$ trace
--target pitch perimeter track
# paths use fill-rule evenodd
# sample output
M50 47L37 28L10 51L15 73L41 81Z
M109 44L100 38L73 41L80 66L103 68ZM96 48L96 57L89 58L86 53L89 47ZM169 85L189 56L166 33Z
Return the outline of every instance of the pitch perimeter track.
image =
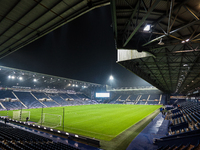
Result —
M123 132L116 137L110 141L108 141L100 140L100 144L101 146L100 148L107 150L126 150L126 149L133 139L148 125L151 121L153 119L159 114L160 110L158 109L151 114L135 124L128 129Z

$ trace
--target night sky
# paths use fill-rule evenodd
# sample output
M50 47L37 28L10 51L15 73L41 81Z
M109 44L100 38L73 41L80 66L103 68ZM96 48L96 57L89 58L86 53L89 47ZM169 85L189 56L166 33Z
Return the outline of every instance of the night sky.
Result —
M79 80L96 83L105 84L109 84L108 80L111 73L114 77L113 86L118 87L122 86L124 87L128 86L149 85L148 83L143 80L121 66L116 63L117 57L117 52L115 46L113 34L111 15L110 6L106 6L94 10L78 18L67 24L32 43L15 52L0 60L0 65L21 69L35 72L48 74L63 77Z

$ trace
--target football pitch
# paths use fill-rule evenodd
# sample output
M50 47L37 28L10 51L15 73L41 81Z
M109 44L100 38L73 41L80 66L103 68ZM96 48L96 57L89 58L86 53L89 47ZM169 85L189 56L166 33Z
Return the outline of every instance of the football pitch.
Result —
M54 114L52 115L47 115L51 117L45 117L43 125L47 125L44 123L50 122L58 124L59 120L61 122L61 126L54 128L61 130L64 128L65 131L68 132L97 139L109 141L111 140L124 131L133 125L149 115L162 106L160 105L131 105L109 104L99 104L95 105L89 105L69 106L61 107L45 108L29 109L25 109L21 111L30 111L30 121L38 123L43 115L40 114ZM9 116L11 119L13 115L13 111L1 111L0 114L2 116ZM63 117L64 119L64 127L63 124ZM64 118L63 115L63 109L64 111Z

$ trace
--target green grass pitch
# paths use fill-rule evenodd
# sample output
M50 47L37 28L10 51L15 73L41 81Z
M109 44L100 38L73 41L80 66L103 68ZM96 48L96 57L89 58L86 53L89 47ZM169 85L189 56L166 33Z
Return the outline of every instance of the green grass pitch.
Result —
M73 133L80 135L98 139L109 141L130 127L136 123L152 113L156 110L162 106L160 105L130 105L110 104L99 104L95 105L87 105L71 106L61 107L47 108L43 108L43 113L54 114L63 116L63 107L65 111L64 122L64 130L68 132ZM30 121L39 122L41 116L42 108L36 109L29 109L23 111L30 111L31 113ZM0 111L0 115L4 116L8 116L12 117L13 111ZM63 123L62 126L55 128L61 130L63 129ZM52 117L52 121L56 121Z

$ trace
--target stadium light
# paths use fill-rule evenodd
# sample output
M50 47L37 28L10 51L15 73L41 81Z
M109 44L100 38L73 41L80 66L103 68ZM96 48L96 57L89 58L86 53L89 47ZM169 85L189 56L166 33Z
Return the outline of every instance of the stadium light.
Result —
M15 79L15 76L10 77L13 79Z
M37 82L37 79L33 79L34 82Z
M151 26L148 24L144 27L143 31L150 31Z
M110 74L109 80L113 80L115 78L111 75Z
M23 78L21 77L19 77L19 80L23 80Z
M9 79L13 77L11 76L10 74L8 77Z

